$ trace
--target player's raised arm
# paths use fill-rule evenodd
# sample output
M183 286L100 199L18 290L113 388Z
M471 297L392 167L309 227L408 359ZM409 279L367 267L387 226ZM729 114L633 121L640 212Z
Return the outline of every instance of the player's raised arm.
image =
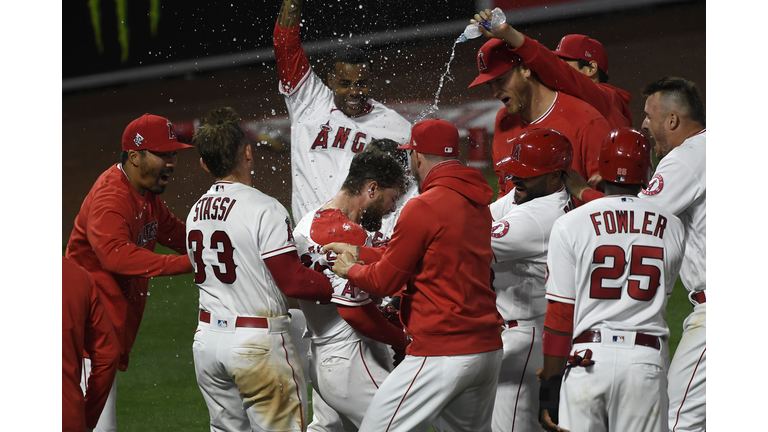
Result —
M301 21L302 9L303 0L285 0L282 4L277 23L284 28L292 28L299 25Z

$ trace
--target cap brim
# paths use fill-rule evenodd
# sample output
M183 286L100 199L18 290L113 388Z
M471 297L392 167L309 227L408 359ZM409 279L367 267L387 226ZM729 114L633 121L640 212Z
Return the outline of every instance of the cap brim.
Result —
M501 75L501 74L494 76L491 74L481 74L466 88L470 88L487 82Z
M414 148L409 144L405 144L407 145L398 146L397 149L403 149L407 150L412 149Z

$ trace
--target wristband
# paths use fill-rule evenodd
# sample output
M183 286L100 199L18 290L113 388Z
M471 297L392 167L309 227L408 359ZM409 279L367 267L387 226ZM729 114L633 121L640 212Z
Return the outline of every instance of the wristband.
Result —
M548 332L545 329L542 333L543 354L545 355L557 357L568 357L570 352L572 335L560 335Z
M554 375L547 380L542 377L540 382L539 397L539 421L541 424L541 418L542 410L546 409L551 419L554 424L559 424L559 404L561 383L564 375L562 374Z

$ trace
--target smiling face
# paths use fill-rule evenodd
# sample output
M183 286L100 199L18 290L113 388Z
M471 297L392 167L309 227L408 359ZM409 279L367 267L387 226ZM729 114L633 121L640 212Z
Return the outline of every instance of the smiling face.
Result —
M363 113L367 102L370 89L370 84L369 67L367 63L350 64L338 62L335 65L334 73L328 75L328 80L329 86L334 94L334 102L337 108L343 112L347 116L352 117Z
M155 152L147 151L145 152L136 152L139 159L138 167L139 169L139 176L135 181L135 185L140 195L144 195L146 191L158 195L163 193L175 168L177 161L177 152Z
M501 75L488 81L487 84L491 93L491 96L503 102L508 113L513 115L521 113L529 107L531 103L531 87L530 83L527 79L528 70L521 65L513 68Z
M650 140L654 141L654 149L657 159L661 159L668 154L671 150L668 138L666 132L666 120L669 113L663 111L659 93L658 92L651 95L646 99L644 111L645 115L642 125L643 130Z

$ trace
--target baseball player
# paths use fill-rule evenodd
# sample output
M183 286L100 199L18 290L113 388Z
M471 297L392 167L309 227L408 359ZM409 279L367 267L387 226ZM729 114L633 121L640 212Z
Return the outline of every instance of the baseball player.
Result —
M701 94L693 82L677 77L665 77L646 86L642 92L646 99L643 129L654 139L656 156L660 161L648 188L642 191L638 196L671 211L682 220L686 228L686 251L680 274L683 284L688 291L693 310L683 324L683 335L669 370L670 431L703 431L706 425L706 180L706 142L705 111ZM589 188L584 180L573 174L566 184L570 193L586 201L600 198L602 194Z
M479 75L468 87L473 87L484 83L490 88L491 96L503 102L504 106L498 111L495 122L492 155L493 162L497 163L510 154L512 140L527 130L543 127L554 129L566 136L573 146L574 155L572 168L585 178L589 178L598 172L597 159L600 144L611 129L607 121L596 109L586 102L568 94L556 90L544 84L538 76L497 34L509 26L502 25L494 29L494 34L486 32L486 36L493 37L480 48L477 57ZM496 172L499 183L499 196L504 196L514 187L497 168Z
M412 170L422 193L408 202L403 209L389 244L378 248L352 246L337 242L323 247L339 254L333 268L333 272L369 293L382 296L392 295L407 284L402 296L400 318L411 341L404 359L375 393L359 431L427 431L432 424L436 430L475 431L490 431L493 403L502 355L502 344L499 330L502 320L495 306L495 295L490 286L490 265L493 254L490 244L491 217L489 207L493 192L477 168L462 166L458 158L459 133L456 127L442 119L420 121L413 127L410 145Z
M310 375L314 389L340 417L345 431L357 431L374 394L392 369L391 355L385 343L392 346L403 356L407 341L403 330L388 322L366 292L352 285L345 279L339 278L330 270L335 260L335 253L321 253L322 245L337 241L359 246L372 246L371 238L366 231L376 232L380 229L382 216L393 211L405 185L402 167L388 154L375 150L366 150L353 157L349 172L342 188L331 201L314 212L306 214L297 225L294 233L298 250L305 265L328 275L334 287L334 293L330 305L307 301L299 301L311 335Z
M123 132L121 162L111 167L100 176L85 199L77 216L66 249L66 257L87 270L94 280L118 339L121 355L117 370L124 371L128 368L130 351L135 341L146 304L148 281L150 277L179 275L192 272L192 265L186 255L161 255L153 252L157 242L179 253L185 253L185 224L171 212L160 198L169 183L175 168L178 151L192 147L178 141L172 124L168 119L150 114L145 114L130 123ZM116 379L95 431L116 431ZM90 360L86 358L84 378L89 375L91 368ZM84 389L89 386L84 379L80 384Z
M553 53L537 41L528 37L505 22L489 32L482 26L477 27L488 36L497 35L520 57L527 67L536 72L542 83L551 88L576 97L590 104L604 116L611 128L632 126L631 112L628 105L632 98L631 93L608 84L608 57L601 43L584 35L570 34L563 37ZM476 24L479 20L490 20L491 10L486 10L478 13L470 22Z
M95 428L106 402L117 371L117 366L120 355L118 343L112 324L98 295L94 280L85 269L62 257L62 430L66 432L80 432ZM85 397L80 386L82 372L84 351L88 353L92 364Z
M275 54L280 81L279 90L285 97L291 124L292 209L294 221L329 201L340 190L353 156L358 153L374 138L388 138L404 144L409 141L410 123L394 111L369 97L372 74L372 61L364 51L351 48L337 50L332 61L333 70L327 76L327 85L315 74L301 45L300 28L303 0L284 0L273 34Z
M489 206L494 220L491 230L491 245L495 256L491 265L497 307L504 321L502 333L504 356L498 380L492 427L494 431L537 431L541 429L537 417L538 395L538 383L536 372L543 364L541 337L546 309L545 288L547 251L550 232L555 220L574 207L563 183L563 176L570 171L573 154L572 146L562 134L551 129L537 128L526 132L514 139L510 156L501 160L497 165L516 187L511 192Z
M546 285L547 308L543 338L544 367L540 393L540 412L542 425L546 430L633 431L667 431L667 357L665 353L669 330L664 320L667 301L672 291L683 259L685 230L682 222L671 212L637 197L641 187L648 185L652 169L650 144L645 136L631 128L618 128L605 138L600 153L600 171L605 187L605 197L585 204L558 219L552 228L547 260L549 274Z
M197 381L209 410L211 431L241 431L306 430L307 403L306 386L300 361L289 332L288 296L328 302L333 289L326 277L302 266L297 255L288 213L278 201L254 188L251 173L255 166L250 144L239 124L240 118L231 108L220 108L209 113L194 135L193 142L201 156L201 164L216 180L209 190L193 205L187 218L187 258L194 264L195 282L200 288L199 324L194 337L193 352Z

